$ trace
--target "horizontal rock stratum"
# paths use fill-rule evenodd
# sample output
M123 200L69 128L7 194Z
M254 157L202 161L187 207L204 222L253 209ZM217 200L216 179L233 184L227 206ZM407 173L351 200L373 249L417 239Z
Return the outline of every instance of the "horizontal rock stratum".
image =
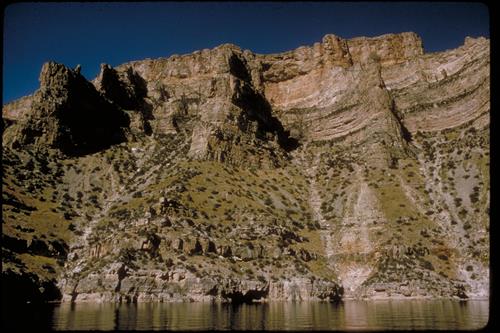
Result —
M488 38L467 38L459 49L425 54L420 37L410 32L369 38L344 39L327 34L320 43L277 54L262 55L228 44L186 55L130 62L115 68L103 63L98 77L89 83L77 70L52 62L44 64L40 76L40 90L2 107L4 172L3 183L3 273L5 291L22 300L105 301L182 301L335 300L343 298L395 298L416 297L489 298L489 177L490 51Z

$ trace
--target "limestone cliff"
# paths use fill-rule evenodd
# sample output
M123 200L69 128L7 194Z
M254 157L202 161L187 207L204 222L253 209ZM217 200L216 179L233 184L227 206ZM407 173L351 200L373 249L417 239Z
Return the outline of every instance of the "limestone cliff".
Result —
M75 70L51 62L43 66L38 92L4 106L3 220L4 276L19 288L29 291L22 297L74 301L140 301L217 300L238 302L262 299L307 300L371 297L489 297L489 40L467 38L463 46L444 52L424 54L421 39L412 32L346 40L329 34L319 43L280 54L262 55L229 44L180 56L131 62L113 68L103 63L99 76L89 83Z

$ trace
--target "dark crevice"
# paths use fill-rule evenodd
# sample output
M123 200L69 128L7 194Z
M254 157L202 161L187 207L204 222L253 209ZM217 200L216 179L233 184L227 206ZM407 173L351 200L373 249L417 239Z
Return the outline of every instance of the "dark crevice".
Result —
M410 142L412 141L412 136L410 132L408 130L403 124L400 120L399 123L401 128L402 134L402 135L405 140L405 141Z
M259 290L250 290L243 294L242 292L238 291L227 293L222 293L222 296L227 299L230 299L232 304L251 304L253 301L258 300L262 298L267 298L269 291L269 287L265 288L267 289Z
M237 92L233 97L233 103L243 109L244 113L239 120L240 127L243 131L246 126L247 120L252 121L257 121L258 126L256 135L260 139L266 140L268 132L277 135L278 143L284 150L288 152L298 148L299 144L298 140L290 136L290 132L286 130L278 119L272 115L272 108L270 104L264 96L253 89L251 85L245 82L241 82L237 88Z
M115 288L115 292L119 292L121 289L121 284L123 279L128 275L127 273L127 269L125 265L121 265L117 273L118 277L118 283L116 287Z
M395 105L395 101L391 98L391 105L390 110L397 122L401 131L401 134L404 140L408 143L412 142L412 137L411 133L406 127L403 123Z
M143 123L144 133L149 136L152 135L153 132L150 121L154 120L153 111L153 105L144 101L143 105L140 109L142 114L142 119Z
M130 67L121 74L126 77L122 79L117 71L109 65L103 64L105 65L101 65L101 74L100 90L104 95L107 98L112 101L123 109L130 110L134 110L138 109L142 106L142 102L147 93L147 84L143 78Z
M272 115L272 107L265 97L252 86L252 79L246 64L245 60L240 59L235 53L229 59L230 73L237 78L235 92L232 98L233 103L241 108L244 112L238 119L240 129L245 130L248 125L248 121L256 121L258 126L256 136L260 139L265 140L269 139L268 133L277 136L278 143L284 150L288 152L298 148L299 144L297 139L290 137L290 132L285 130L280 121Z
M35 138L42 136L47 144L54 148L58 148L68 156L78 156L97 152L110 146L126 140L124 129L129 126L130 119L116 104L111 102L100 94L91 83L86 80L82 75L60 64L47 63L42 71L41 87L32 106L36 115L23 130L22 144L29 144L35 142ZM54 133L52 137L44 135L46 129Z
M251 77L246 66L246 64L243 59L242 61L236 54L232 54L229 60L230 73L236 77L244 81L249 82L251 81Z

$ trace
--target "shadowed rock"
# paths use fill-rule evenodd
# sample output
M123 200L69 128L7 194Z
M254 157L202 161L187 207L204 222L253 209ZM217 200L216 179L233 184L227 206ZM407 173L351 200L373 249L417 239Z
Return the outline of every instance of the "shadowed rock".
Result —
M32 144L59 149L64 153L70 155L80 155L95 152L125 140L125 129L129 123L128 117L117 107L101 96L92 85L80 74L60 64L49 62L43 66L40 76L40 88L35 95L31 107L30 113L20 126L12 139L12 144L16 147Z

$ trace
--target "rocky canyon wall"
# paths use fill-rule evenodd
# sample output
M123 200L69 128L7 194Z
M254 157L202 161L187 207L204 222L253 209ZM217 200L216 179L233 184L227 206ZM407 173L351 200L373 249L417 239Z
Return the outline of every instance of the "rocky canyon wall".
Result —
M458 49L425 54L421 39L414 32L347 39L328 34L320 42L283 53L262 55L228 44L183 55L136 61L112 67L103 63L99 74L91 83L81 76L79 68L71 69L51 61L42 67L39 91L3 106L4 201L3 272L12 282L18 278L35 291L24 296L69 301L165 301L216 300L237 302L269 299L292 300L336 300L342 298L443 297L466 298L489 297L489 182L490 47L486 38L467 38Z

